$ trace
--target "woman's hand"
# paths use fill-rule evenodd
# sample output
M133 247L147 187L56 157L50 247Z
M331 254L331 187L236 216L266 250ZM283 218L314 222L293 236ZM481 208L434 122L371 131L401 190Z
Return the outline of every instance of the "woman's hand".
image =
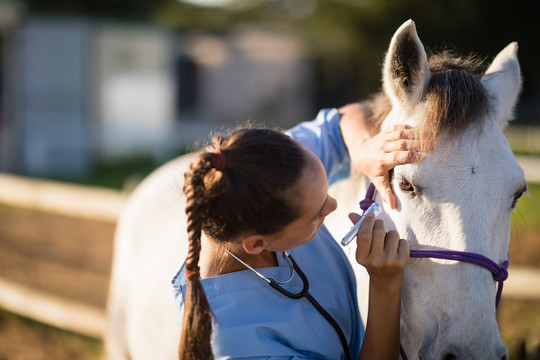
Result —
M368 314L365 335L360 354L359 360L370 359L392 360L399 358L400 330L401 291L404 274L404 270L410 258L408 241L400 239L396 231L386 232L384 222L380 220L375 220L374 214L368 214L360 227L357 236L357 243L356 260L367 269L370 277ZM360 215L356 214L350 214L349 216L353 222L359 221Z
M358 232L357 239L356 259L358 263L366 268L370 277L370 286L374 286L383 292L396 293L400 292L403 279L404 270L410 258L410 252L407 240L400 239L399 234L393 230L386 232L383 220L376 220L373 214L368 214ZM349 216L354 224L360 219L360 215L352 212Z
M367 120L368 114L361 104L357 103L345 106L339 109L341 116L340 127L345 144L348 149L352 164L358 170L368 176L384 200L392 209L396 209L396 200L391 188L389 171L397 165L407 163L421 161L420 142L415 137L415 129L408 125L394 125L379 133L369 127Z

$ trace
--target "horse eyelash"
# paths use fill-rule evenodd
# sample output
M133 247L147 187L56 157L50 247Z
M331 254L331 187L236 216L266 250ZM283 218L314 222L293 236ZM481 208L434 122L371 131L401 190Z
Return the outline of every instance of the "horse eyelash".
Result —
M410 192L414 192L414 188L410 182L407 179L403 178L399 180L398 179L399 185L402 191ZM406 189L405 189L401 186L409 187Z
M408 193L413 196L417 196L417 190L415 186L413 186L411 182L404 177L402 176L395 176L394 169L391 169L389 173L392 184L395 180L396 181L398 186L399 186L401 191L404 192ZM403 181L407 182L411 187L411 189L410 190L406 190L402 189L400 185Z
M395 180L402 191L406 192L410 192L414 194L415 190L415 188L409 180L402 176L400 176L396 178L393 173L389 174L392 176L391 179L393 181ZM401 186L405 184L408 184L410 187L410 189L403 189Z
M530 196L527 189L527 186L524 186L521 190L517 191L514 195L514 199L512 203L511 209L514 209L516 206L518 201L523 195L524 194L528 196Z

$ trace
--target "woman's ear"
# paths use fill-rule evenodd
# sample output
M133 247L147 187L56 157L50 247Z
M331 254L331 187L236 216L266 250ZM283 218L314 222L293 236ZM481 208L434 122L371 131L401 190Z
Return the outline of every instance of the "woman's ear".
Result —
M265 248L267 244L267 240L264 235L254 234L247 234L242 236L240 240L241 240L242 246L245 252L252 255L257 255L261 253Z

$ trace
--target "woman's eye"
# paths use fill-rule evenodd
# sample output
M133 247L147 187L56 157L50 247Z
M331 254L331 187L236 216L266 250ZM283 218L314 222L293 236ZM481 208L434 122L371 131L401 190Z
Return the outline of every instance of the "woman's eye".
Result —
M402 191L414 191L414 189L410 182L405 179L401 179L400 181L399 179L399 186Z

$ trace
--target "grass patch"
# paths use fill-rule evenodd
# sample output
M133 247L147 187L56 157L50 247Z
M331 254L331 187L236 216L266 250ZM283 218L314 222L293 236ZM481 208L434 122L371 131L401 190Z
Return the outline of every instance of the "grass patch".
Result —
M527 357L523 349L525 344L525 352L529 352L532 355L540 337L540 303L533 301L510 299L503 299L497 312L497 316L500 330L503 341L508 348L510 355L510 359L537 359L537 357Z
M128 158L99 162L90 176L82 178L55 178L54 180L63 181L83 185L89 185L115 189L119 190L124 188L126 182L133 178L141 179L148 175L153 170L158 166L151 156L138 156Z
M151 155L138 155L114 159L98 161L91 175L81 178L55 178L50 180L61 181L83 185L87 185L96 186L121 190L127 187L128 189L134 184L140 181L158 167L170 159L163 159L159 162ZM195 150L193 147L184 147L177 150L172 156L172 158L184 155Z
M80 360L97 360L102 359L103 345L101 340L90 338L59 329L12 314L0 309L0 359L21 360L27 359L40 360L50 359L63 360L79 359Z

